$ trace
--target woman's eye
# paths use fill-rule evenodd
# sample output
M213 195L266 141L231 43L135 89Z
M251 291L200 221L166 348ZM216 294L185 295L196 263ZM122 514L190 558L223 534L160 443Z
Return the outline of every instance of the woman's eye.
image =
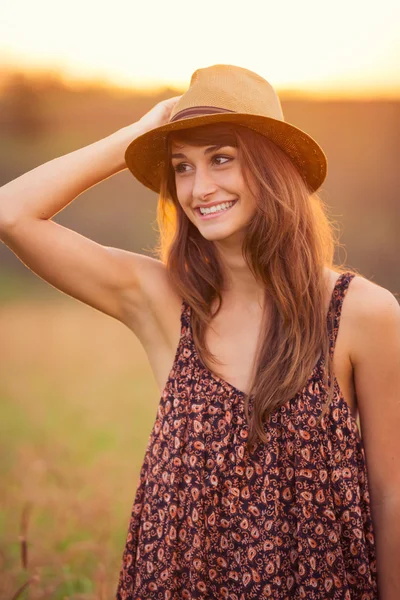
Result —
M184 172L185 163L181 163L179 164L174 166L174 171L180 173L180 172Z
M215 158L215 160L220 159L227 160L227 161L231 160L231 158L226 156L216 155L218 156L213 157L213 161ZM225 163L217 163L220 164L227 164Z
M226 163L233 159L230 157L219 155L214 155L211 160L217 164L218 165L226 164ZM187 165L188 167L187 163L179 163L179 164L174 167L173 166L175 172L182 173L187 172L185 168ZM215 162L220 159L226 161L226 162Z

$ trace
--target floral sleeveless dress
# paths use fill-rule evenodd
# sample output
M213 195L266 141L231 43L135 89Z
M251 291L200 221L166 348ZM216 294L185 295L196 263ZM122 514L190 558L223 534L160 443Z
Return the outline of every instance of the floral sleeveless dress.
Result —
M273 599L342 600L374 600L378 599L375 546L364 449L357 425L335 379L335 396L319 427L315 425L323 403L325 390L322 382L324 359L322 354L303 389L291 400L273 412L265 424L268 440L249 455L245 447L248 430L243 407L244 393L213 373L201 362L193 342L189 306L184 300L181 313L181 335L173 366L161 398L141 469L120 570L116 600L228 599L233 600ZM342 273L336 282L330 303L327 319L332 357L338 332L343 299L354 274Z

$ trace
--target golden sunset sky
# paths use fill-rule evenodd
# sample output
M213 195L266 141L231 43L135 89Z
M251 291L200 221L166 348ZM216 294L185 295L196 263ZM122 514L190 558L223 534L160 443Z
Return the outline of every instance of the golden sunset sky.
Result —
M4 66L21 66L27 71L39 69L52 70L67 79L84 80L100 80L122 86L151 88L163 85L187 87L192 73L198 68L220 63L233 64L258 72L280 90L332 96L400 97L400 2L392 0L274 0L202 0L198 1L164 0L95 2L91 0L69 0L63 3L52 0L14 0L2 5L0 21L0 63Z

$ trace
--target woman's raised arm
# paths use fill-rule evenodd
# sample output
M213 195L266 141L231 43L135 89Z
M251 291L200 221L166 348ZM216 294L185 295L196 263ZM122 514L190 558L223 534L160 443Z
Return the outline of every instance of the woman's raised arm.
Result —
M140 274L147 272L141 266L146 257L129 252L103 246L51 220L51 218L63 209L82 193L102 181L126 168L124 157L126 148L133 139L151 129L167 122L172 109L179 97L174 97L157 104L137 122L121 129L106 138L40 165L0 188L0 238L29 269L58 289L119 320L125 320L126 302L140 305L141 297Z

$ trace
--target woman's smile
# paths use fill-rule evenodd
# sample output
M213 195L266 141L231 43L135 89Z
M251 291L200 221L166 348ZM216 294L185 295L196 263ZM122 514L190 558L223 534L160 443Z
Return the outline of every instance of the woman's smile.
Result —
M231 210L238 200L235 200L217 205L208 209L204 209L198 206L195 210L196 214L203 220L207 220L213 218L221 216ZM210 211L208 212L204 213L200 212L205 210Z

